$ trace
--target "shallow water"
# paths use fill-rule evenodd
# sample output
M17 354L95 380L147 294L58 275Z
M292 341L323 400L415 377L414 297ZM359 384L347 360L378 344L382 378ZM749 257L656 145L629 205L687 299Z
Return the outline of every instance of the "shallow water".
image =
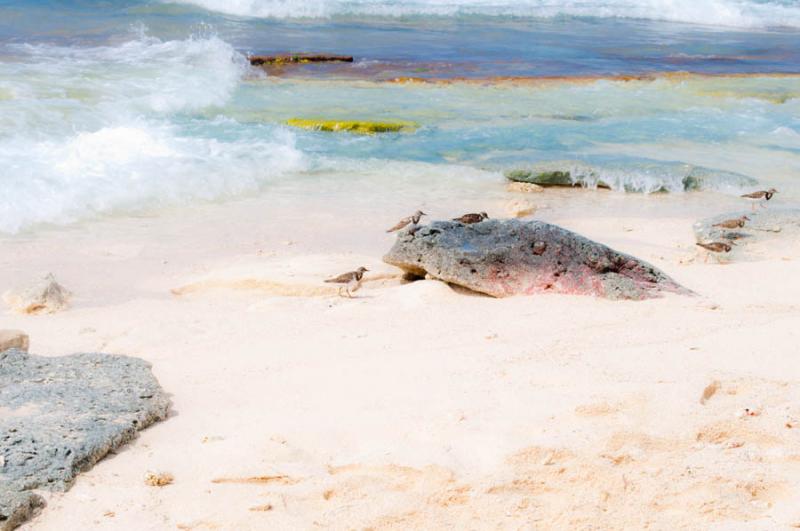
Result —
M800 8L789 2L715 0L706 2L654 1L646 13L621 0L602 4L525 2L506 5L479 1L398 3L370 1L269 2L200 0L189 3L141 2L0 2L0 181L0 232L12 233L118 213L267 194L284 199L312 194L335 197L343 179L381 185L360 187L364 202L410 201L415 196L401 194L403 185L445 190L458 186L482 190L503 185L502 172L546 162L580 170L590 188L600 180L619 192L683 191L686 171L703 171L710 197L732 197L753 187L776 186L783 202L800 201L800 76L719 76L723 74L800 73ZM412 121L420 125L416 132L367 136L313 132L290 128L283 122L293 117L308 118ZM245 54L302 51L355 54L354 64L262 70L250 67ZM397 76L436 80L431 83L386 83ZM662 75L683 70L705 75ZM642 76L638 81L605 76Z

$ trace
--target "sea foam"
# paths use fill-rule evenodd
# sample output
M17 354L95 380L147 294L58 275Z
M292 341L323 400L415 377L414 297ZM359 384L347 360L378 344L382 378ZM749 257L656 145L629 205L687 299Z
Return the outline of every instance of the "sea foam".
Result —
M0 179L2 189L14 192L0 195L0 231L13 233L41 223L60 224L117 211L131 211L200 200L213 200L257 191L271 178L302 166L304 157L295 147L293 134L277 126L265 126L254 139L226 138L224 119L194 119L194 113L214 114L214 108L224 105L234 93L246 68L242 57L217 37L169 41L140 37L115 46L90 48L22 45L13 47L14 61L0 62L0 165L3 169Z
M596 2L581 0L520 0L516 2L491 0L426 0L422 1L384 0L300 0L292 3L281 0L163 0L170 3L193 4L209 10L238 16L276 18L327 18L341 16L407 17L412 16L465 16L474 15L549 18L564 16L647 19L695 24L750 28L777 27L800 27L800 6L796 1L782 0L600 0Z

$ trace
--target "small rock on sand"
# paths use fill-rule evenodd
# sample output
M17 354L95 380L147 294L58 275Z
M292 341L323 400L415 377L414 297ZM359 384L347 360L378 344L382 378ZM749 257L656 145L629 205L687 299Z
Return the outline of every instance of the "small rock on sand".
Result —
M145 476L144 481L146 485L157 487L161 487L169 485L174 482L174 478L171 473L166 472L162 472L156 473L152 472L148 472Z
M524 193L539 193L544 191L544 187L533 183L522 182L518 182L509 182L506 187L507 191L511 192Z
M517 199L513 199L507 203L505 208L506 212L510 217L519 218L530 216L534 214L536 210L536 206L530 201Z
M15 312L27 314L54 313L66 309L69 305L69 301L71 297L71 292L59 284L53 274L48 274L39 281L30 287L15 291L13 290L5 293L3 297L5 303Z
M0 330L0 352L11 349L17 349L23 351L27 351L29 347L29 339L28 335L21 331L17 330Z

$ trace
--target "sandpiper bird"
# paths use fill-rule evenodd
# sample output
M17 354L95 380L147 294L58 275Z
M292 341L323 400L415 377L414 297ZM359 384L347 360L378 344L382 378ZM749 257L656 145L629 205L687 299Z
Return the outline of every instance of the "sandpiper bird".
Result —
M729 253L732 248L732 243L718 242L711 242L709 243L696 243L696 245L703 248L712 253ZM704 262L707 262L709 254L706 255Z
M753 210L755 210L755 203L758 202L762 206L766 206L760 202L762 201L760 200L769 201L778 190L771 188L768 190L763 190L745 194L740 197L744 198L754 200L753 205Z
M464 224L471 224L478 223L484 220L489 218L488 214L484 212L479 213L469 213L462 216L458 218L454 218L453 220Z
M744 228L746 221L751 220L746 216L742 216L738 218L725 220L719 223L713 225L713 227L723 228L727 229Z
M342 274L334 278L325 280L326 283L330 283L345 284L339 288L339 295L342 296L342 290L344 290L348 297L352 298L352 293L356 291L360 288L364 272L369 271L364 267L360 267L356 270Z
M394 232L400 230L408 225L413 223L414 225L418 224L422 216L427 216L424 212L418 210L411 216L402 219L394 226L386 231L388 233Z
M697 243L696 245L701 247L712 252L719 253L726 253L730 252L732 248L729 243L721 242L711 242L709 243Z

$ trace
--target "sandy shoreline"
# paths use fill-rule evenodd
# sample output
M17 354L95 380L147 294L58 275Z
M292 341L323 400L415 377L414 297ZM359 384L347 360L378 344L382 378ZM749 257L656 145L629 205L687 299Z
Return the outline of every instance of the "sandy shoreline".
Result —
M67 494L47 494L48 508L25 529L106 528L156 529L543 528L783 528L799 524L800 424L797 347L799 242L779 241L757 249L757 259L728 265L705 264L694 248L691 226L703 208L687 194L675 214L647 219L630 196L612 218L599 208L571 210L563 192L536 194L535 201L550 206L538 215L649 261L701 295L636 302L614 302L570 295L499 299L461 294L434 280L403 285L379 259L393 240L378 229L395 215L354 203L331 212L312 203L277 206L262 199L172 211L157 217L121 218L1 240L2 286L15 285L39 270L52 270L77 296L71 311L47 316L2 315L2 328L22 328L31 335L31 352L48 356L95 350L137 356L152 362L155 375L173 398L174 415L83 475ZM363 264L377 275L353 301L302 289L321 286L324 277ZM255 279L283 289L199 289L176 296L169 291L204 279ZM143 484L147 471L167 471L175 476L175 483L160 489ZM439 203L441 211L472 208L471 198ZM499 210L504 194L489 204ZM709 385L716 391L701 404Z

